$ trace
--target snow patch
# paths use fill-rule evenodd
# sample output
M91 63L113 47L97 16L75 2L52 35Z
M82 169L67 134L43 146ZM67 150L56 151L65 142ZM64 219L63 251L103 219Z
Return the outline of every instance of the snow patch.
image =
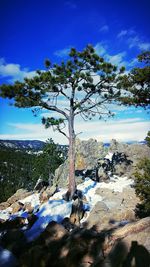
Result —
M40 206L39 196L40 195L36 193L29 196L24 199L18 201L23 204L27 203L31 203L31 205L34 209L33 213L39 218L37 220L30 229L24 231L28 241L32 241L40 235L51 221L55 221L59 223L66 217L70 217L72 209L72 201L68 202L64 201L62 196L66 193L67 189L60 189L59 192L55 193L48 201ZM87 215L81 222L81 223L87 220L90 212L98 201L102 201L102 196L96 193L97 188L105 188L115 191L122 192L124 188L128 187L134 183L134 181L125 177L113 176L108 183L102 182L98 183L94 181L87 177L84 182L76 187L81 190L83 195L87 198L87 202L84 206L84 210L86 211ZM5 220L9 219L11 220L18 216L26 218L28 217L28 212L21 210L20 212L10 215L11 211L9 207L6 210L0 211L0 218ZM110 205L114 205L111 202Z
M27 230L25 234L29 242L30 241L31 241L40 235L40 233L44 231L47 226L51 221L55 221L59 223L66 217L70 217L71 212L72 208L72 202L67 202L64 200L49 200L49 201L43 204L40 208L40 209L36 214L36 216L39 218L29 230Z
M5 221L9 219L10 217L11 211L12 213L12 209L13 208L9 207L8 208L4 210L0 210L0 219L5 220Z
M114 191L115 192L122 192L124 188L128 187L129 186L133 185L134 181L132 179L128 179L128 177L123 177L113 176L110 181L109 183L105 183L105 182L100 183L100 188L106 188Z
M105 156L105 159L110 159L108 160L112 161L113 154L114 153L110 152Z
M36 194L33 194L25 198L18 201L20 203L24 205L24 204L29 203L30 203L33 208L35 209L40 205L40 201L39 198L40 194L38 193L34 193Z

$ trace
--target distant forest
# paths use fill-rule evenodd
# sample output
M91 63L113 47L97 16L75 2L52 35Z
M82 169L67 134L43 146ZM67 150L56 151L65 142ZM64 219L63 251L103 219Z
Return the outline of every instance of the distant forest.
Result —
M49 180L51 176L55 171L58 166L63 163L66 157L67 153L67 147L61 147L55 144L52 139L49 139L43 148L43 150L37 151L21 149L20 150L8 147L1 147L0 150L0 202L5 201L20 188L25 188L29 190L33 189L38 178L40 177L44 180Z

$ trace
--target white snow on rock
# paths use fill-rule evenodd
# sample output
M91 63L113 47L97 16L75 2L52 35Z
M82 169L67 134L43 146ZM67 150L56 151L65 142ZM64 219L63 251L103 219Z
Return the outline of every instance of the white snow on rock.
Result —
M112 161L112 158L113 154L114 153L110 152L105 156L105 159L110 159L108 160Z
M59 223L66 217L70 217L71 212L72 208L72 202L67 202L64 200L49 200L49 201L43 204L40 208L36 215L39 218L29 230L27 230L25 234L29 242L30 241L31 241L40 235L41 231L42 233L46 227L51 221L55 221Z
M55 221L59 223L66 217L70 217L72 209L72 201L68 202L64 201L62 196L66 193L67 189L60 189L60 191L56 193L45 203L40 206L39 196L40 195L36 193L29 196L24 199L18 201L23 204L31 202L32 207L34 207L34 213L38 218L34 225L30 229L25 231L25 234L29 242L33 240L39 236L41 232L43 232L46 227L51 221ZM84 204L84 210L87 211L87 218L89 213L98 201L102 201L102 197L98 194L95 193L98 188L107 188L114 191L122 192L124 188L125 188L133 184L133 180L126 178L128 177L123 177L113 176L108 183L103 182L99 183L94 181L87 177L84 182L76 187L81 190L83 194L87 200L87 204ZM10 210L9 208L0 212L0 218L5 220L9 219L13 219L18 216L26 218L28 217L28 213L22 210L17 213L10 215ZM85 220L88 218L84 219Z
M51 198L50 196L50 200L58 200L63 198L63 196L67 191L67 189L61 189L60 187L59 192L56 192Z
M36 194L33 194L25 198L18 201L18 202L22 204L31 203L31 206L35 209L36 209L40 206L40 202L39 198L40 194L38 193L34 193Z
M131 179L126 178L128 177L123 177L113 176L113 179L112 177L109 183L105 183L105 182L100 183L100 188L106 188L114 191L115 192L122 192L124 188L128 187L129 186L133 185L134 181Z
M8 207L8 208L4 210L0 210L0 219L4 220L5 221L9 219L10 218L10 214L12 210L12 208Z
M100 187L100 183L98 183L94 181L89 178L86 178L84 182L81 184L77 186L78 190L81 190L83 194L86 198L89 204L89 207L92 208L97 202L102 200L102 197L99 195L98 195L95 193L96 189Z

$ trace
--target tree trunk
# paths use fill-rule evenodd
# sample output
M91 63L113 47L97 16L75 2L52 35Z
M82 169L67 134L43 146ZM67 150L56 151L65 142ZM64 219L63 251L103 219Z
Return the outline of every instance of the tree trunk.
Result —
M75 141L74 124L74 117L75 116L71 115L69 121L69 152L69 179L68 192L68 200L71 200L74 194L76 189L75 176Z

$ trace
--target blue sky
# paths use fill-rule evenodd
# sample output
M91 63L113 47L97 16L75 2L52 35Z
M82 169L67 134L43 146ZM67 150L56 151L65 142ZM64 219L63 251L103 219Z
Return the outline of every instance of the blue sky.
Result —
M66 57L70 47L75 47L80 50L84 48L88 43L93 44L97 52L107 60L119 66L125 65L127 69L134 67L137 63L136 57L141 51L150 49L150 21L149 16L150 4L149 0L138 1L133 0L127 1L111 0L75 1L45 0L41 1L27 0L0 0L0 7L1 38L0 47L0 84L5 83L13 83L16 79L22 80L25 76L32 77L37 69L44 69L44 58L50 58L52 62L59 62ZM102 121L83 122L79 117L76 122L76 128L77 132L84 132L79 136L81 139L96 138L101 141L108 141L115 138L121 141L140 140L144 139L150 126L149 119L149 114L141 108L136 109L123 107L113 106L112 108L116 115L115 118L106 122ZM36 139L45 140L51 136L56 142L63 143L68 142L59 134L55 133L51 130L45 130L41 124L41 117L34 117L31 110L14 108L7 100L0 99L0 112L1 116L0 139Z

